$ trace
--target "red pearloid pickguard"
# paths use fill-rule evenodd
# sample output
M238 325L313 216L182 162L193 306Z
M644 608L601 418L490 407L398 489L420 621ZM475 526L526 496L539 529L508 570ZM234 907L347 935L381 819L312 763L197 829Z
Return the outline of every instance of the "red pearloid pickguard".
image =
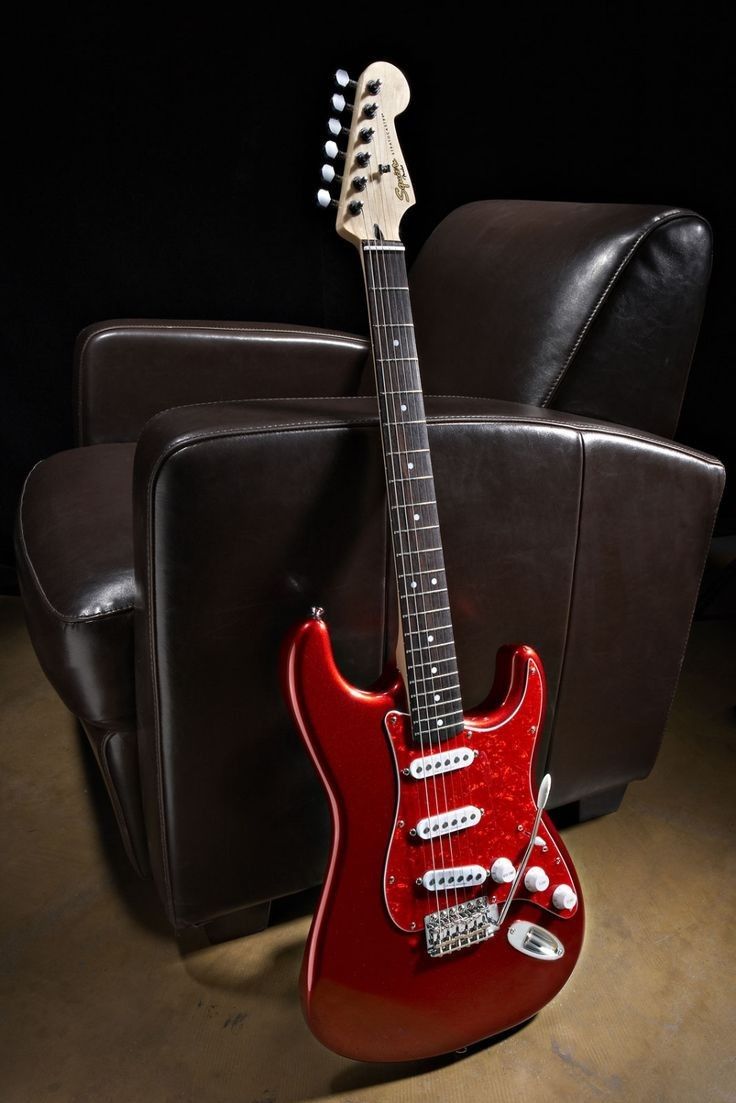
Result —
M425 914L482 895L503 906L511 885L495 883L490 877L480 886L431 892L416 883L428 869L477 864L489 869L497 858L506 857L518 868L527 847L536 811L530 780L533 754L542 717L544 687L537 659L521 651L514 660L521 669L511 672L511 686L517 691L515 699L507 701L494 715L468 717L466 732L450 741L419 747L412 742L409 717L404 713L389 712L385 724L396 759L399 782L396 822L388 850L385 881L386 902L391 917L402 930L423 929ZM571 874L543 819L535 835L545 840L546 848L534 846L526 867L541 866L550 878L548 889L530 895L521 882L515 898L528 898L540 907L554 910L551 901L554 890L559 884L572 884ZM485 812L477 825L429 841L409 834L421 818L466 805L475 805ZM470 766L422 781L406 774L412 759L442 751L449 756L455 747L469 747L478 754ZM575 909L557 914L573 916Z
M420 923L433 906L423 911L416 894L417 854L403 838L396 842L397 807L407 808L417 795L398 771L416 751L408 749L404 724L387 738L387 716L407 708L402 680L394 671L369 692L346 683L335 664L326 624L316 618L296 627L285 643L282 673L285 693L306 748L322 781L331 809L333 836L328 868L304 956L300 984L304 1014L314 1034L328 1047L346 1056L366 1061L406 1061L445 1053L506 1030L536 1014L563 986L578 960L584 932L584 914L577 875L551 822L543 816L540 833L550 846L545 856L535 847L532 863L566 870L565 879L578 895L578 907L565 915L547 908L548 894L512 901L504 927L490 939L439 957L430 957ZM481 754L464 774L477 773L477 803L487 811L475 839L488 847L487 861L515 842L505 855L515 860L521 847L515 825L531 826L535 810L529 782L534 742L544 707L543 673L536 655L529 647L506 647L498 654L496 682L488 706L466 716L466 726ZM516 950L506 935L517 920L538 924L564 944L563 956L542 962ZM415 930L402 930L392 918L386 899L387 854L394 875L398 911L417 914ZM487 881L477 895L502 895ZM526 671L530 662L540 671L527 684ZM455 775L455 792L461 794L459 775ZM554 876L550 889L562 879Z

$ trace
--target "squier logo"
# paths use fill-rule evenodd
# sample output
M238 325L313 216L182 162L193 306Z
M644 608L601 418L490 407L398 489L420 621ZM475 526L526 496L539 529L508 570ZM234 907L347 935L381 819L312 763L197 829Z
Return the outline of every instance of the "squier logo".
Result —
M406 181L405 168L394 158L392 164L392 168L397 180L397 184L395 188L395 192L399 200L409 202L409 186Z

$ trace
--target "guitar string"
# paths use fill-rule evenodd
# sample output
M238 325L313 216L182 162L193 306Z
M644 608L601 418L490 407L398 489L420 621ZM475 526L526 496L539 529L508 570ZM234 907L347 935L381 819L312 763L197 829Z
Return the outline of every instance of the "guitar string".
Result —
M396 495L401 489L405 496L404 483L397 481L398 475L396 467L398 450L394 450L392 446L388 408L388 398L382 352L379 335L376 334L373 341L374 353L374 361L379 402L382 397L385 411L384 420L386 429L388 449L384 446L384 456L387 473L389 461ZM382 297L379 305L378 286L378 282L376 278L376 266L371 250L363 250L363 257L368 266L370 278L366 282L373 299L373 329L375 334L381 314L380 306L384 308L383 316L384 318L383 329L389 329L385 319L385 307ZM389 510L389 521L392 545L395 550L398 536L398 546L403 558L409 558L409 552L404 550L404 541L399 524L399 531L395 533ZM428 820L432 816L430 802L428 781L425 775L423 783ZM436 867L434 839L430 833L430 846L432 866ZM419 738L421 755L425 754L424 739L420 729ZM397 576L397 587L401 585L406 599L406 579L400 580ZM368 226L364 224L364 238L371 242L372 240ZM411 713L411 701L409 695L409 687L406 688ZM437 911L439 915L439 895L437 899ZM388 497L390 506L391 495L389 489ZM444 860L443 851L441 847L441 860ZM402 626L400 622L398 630L402 631ZM404 501L404 511L406 506Z
M415 401L420 408L421 424L415 428L399 421L397 427L397 438L399 426L403 432L405 448L408 443L429 444L428 433L419 366L416 356L413 361L396 356L396 369L397 381L406 395L407 413L412 402L409 397L410 384L415 381L418 392ZM426 722L429 729L430 754L433 752L432 737L432 726L434 726L437 744L437 752L442 754L442 742L438 723L441 706L435 702L435 694L438 687L434 677L427 679L427 664L423 662L422 670L424 687L431 680L431 694L424 690ZM401 285L408 285L408 276L405 260L405 252L397 253L382 252L386 268L389 256L393 265L397 270L393 276L386 276L386 286ZM423 638L431 634L428 615L434 612L433 607L427 603L428 594L423 585L419 589L421 596L421 616L424 621L424 628L420 623L420 612L416 609L416 634ZM410 482L411 519L407 518L407 526L412 528L417 557L421 572L422 555L428 557L436 553L426 553L421 546L418 530L415 521L417 508ZM404 299L407 309L407 317L401 316L400 321L411 322L410 347L402 349L400 343L399 348L407 354L416 352L415 336L408 289L404 294ZM443 799L443 814L457 806L454 800L448 797L448 778L445 772L440 774ZM431 452L427 451L427 459L433 492L434 516L438 525L437 532L440 533ZM450 856L449 868L456 869L455 849L459 841L451 831L446 837ZM435 794L436 812L440 813L439 802L437 798L437 776L433 772L433 783ZM449 908L449 896L450 886L446 874L444 888L446 904ZM454 894L456 908L459 903L458 888L453 876L452 890ZM394 293L397 307L396 312L397 316L403 295ZM442 869L448 868L443 855ZM451 639L452 644L451 620L448 616ZM410 365L414 363L414 379ZM429 694L432 698L431 704L427 699ZM427 652L431 655L433 649L429 648ZM424 577L423 573L419 573L420 580ZM438 541L441 549L441 535ZM429 658L430 669L433 661ZM412 440L414 433L418 439ZM389 352L389 363L392 356Z
M414 618L416 625L416 632L412 633L409 626L409 636L416 634L420 647L421 669L424 703L430 755L433 753L433 737L432 729L436 727L437 743L437 750L441 751L441 742L438 721L439 708L434 700L436 686L432 683L432 704L428 699L430 694L427 688L427 669L428 663L425 659L425 652L431 653L431 649L425 648L425 638L431 634L429 628L426 596L423 585L420 590L422 610L420 614L415 587L412 594L414 607ZM388 316L386 312L386 303L390 304L393 297L397 307L401 302L401 296L389 290L394 286L394 281L399 287L399 280L406 280L406 273L403 250L398 256L391 253L391 261L402 259L399 263L391 266L399 270L389 277L389 267L388 263L389 251L381 248L375 250L376 257L371 266L373 273L383 265L383 273L381 286L387 291L379 297L384 310L384 317ZM391 318L391 335L386 332L384 340L391 343L386 356L381 357L390 375L392 363L395 363L396 373L396 387L390 387L391 391L398 390L406 393L407 413L409 408L409 388L407 384L411 377L410 369L401 365L412 362L391 351L396 347L393 342L396 341L394 319ZM413 484L410 480L408 484L408 494L404 492L404 510L406 523L407 535L411 534L414 538L414 547L411 551L411 559L416 556L419 565L418 578L424 577L421 570L422 555L427 553L421 548L419 540L419 533L414 519L416 514L416 506L414 502ZM407 445L411 443L418 446L423 443L422 427L426 428L426 419L422 416L422 424L416 432L417 440L412 439L413 430L394 416L397 451L401 452L399 437L399 431L403 432L404 442L404 450L406 455L415 454L408 451ZM450 855L450 868L455 868L453 833L449 832L447 836L439 834L442 869L448 868L445 859L445 838ZM447 792L446 775L441 773L444 798L444 806L443 813L449 811L451 806L448 801ZM435 815L440 813L436 775L432 774L432 783L435 799ZM417 700L415 708L420 725L420 746L424 746L424 741L421 731L421 713L422 707ZM448 878L445 877L444 895L446 907L450 907ZM453 887L455 898L455 905L459 902L457 886L454 882ZM404 349L399 342L399 351L408 353L417 350L410 348ZM412 613L408 601L406 607L407 616L410 621ZM391 418L387 416L387 427L390 440ZM412 663L413 673L416 674L416 664ZM396 405L396 395L392 395L393 404ZM379 189L381 200L384 196L383 190ZM419 372L416 368L417 382L419 382ZM410 588L405 584L403 588L405 592ZM388 330L389 326L384 324L384 330ZM423 406L421 399L416 404ZM424 628L421 627L421 618L424 622ZM406 296L407 305L409 301L407 291ZM388 401L385 402L388 415ZM429 460L430 473L431 474L431 460ZM401 486L406 488L407 484L402 483ZM398 316L398 309L393 312ZM380 350L380 339L377 343ZM439 902L439 892L436 896ZM384 385L384 391L388 389ZM403 609L401 613L403 621ZM377 240L376 244L381 245ZM410 320L401 318L405 321Z
M429 635L426 597L423 586L414 588L409 585L414 605L413 617L416 631L411 632L412 609L406 601L407 626L409 637L415 636L420 644L421 672L421 682L423 690L425 721L421 715L422 707L417 699L415 708L420 725L420 739L422 743L421 726L426 723L430 757L434 751L431 713L433 708L428 699L429 695L427 670L428 662L423 655L430 650L425 645L425 637ZM397 328L394 323L399 317L400 293L388 291L382 297L391 309L391 334L386 336L387 345L386 366L390 378L392 369L395 364L395 384L389 389L404 392L408 413L410 400L408 395L410 370L402 365L410 363L392 351L396 346L392 343L398 339L400 352L407 353L412 349L402 347L400 338L395 336ZM413 482L399 484L405 489L404 500L404 517L411 557L410 569L413 575L414 563L412 559L417 558L418 576L421 580L421 551L418 533L414 519L416 508ZM404 285L406 278L405 265L396 262L404 253L398 254L381 249L377 251L378 263L383 262L383 273L381 285L387 288ZM397 452L401 455L401 444L400 435L403 435L403 448L406 457L420 454L409 451L409 444L422 445L421 432L416 431L417 441L413 440L414 426L410 428L399 420L394 409L394 426ZM439 868L448 868L445 856L445 844L450 854L450 866L454 866L453 842L451 836L439 835L441 864ZM433 771L432 778L432 787L434 795L435 815L440 815L437 778ZM446 909L450 907L449 886L445 879L444 893ZM389 273L389 256L396 271ZM416 666L412 663L412 672L416 686ZM417 597L417 589L421 590L421 603ZM446 795L443 812L448 810ZM441 896L438 892L435 897L439 905ZM437 743L440 750L439 732L437 728ZM395 408L398 399L394 394L393 403ZM403 623L404 609L399 608ZM424 628L420 625L423 617ZM409 321L402 316L400 320Z
M438 722L440 707L434 700L435 692L438 688L434 679L427 676L427 667L432 665L432 658L424 659L424 639L430 635L429 615L434 607L428 607L427 594L423 585L419 589L421 602L417 601L415 589L413 593L415 609L416 635L422 642L422 682L425 700L424 709L429 735L430 756L434 751L433 740L433 727L438 753L442 753L442 744ZM391 344L388 355L389 370L395 360L397 389L405 393L408 414L411 401L408 394L411 382L416 382L419 393L414 402L420 409L422 423L415 428L396 417L396 435L399 448L399 432L403 434L405 452L409 455L408 446L412 444L423 445L428 439L418 361L414 359L416 379L412 379L411 361L390 351L396 338L392 329ZM404 252L398 253L380 250L378 256L384 260L383 286L404 286L408 281ZM420 579L424 577L422 570L422 557L432 555L422 549L415 519L417 507L414 500L413 483L409 483L409 504L405 508L407 529L412 532ZM433 773L432 780L435 797L436 814L446 813L456 806L448 797L447 774L441 773L439 782L443 796L443 809L439 807L437 775ZM442 855L442 869L456 868L455 847L458 840L453 837L454 831L439 838L446 839L450 857L449 868L444 858L444 845ZM403 300L408 308L408 317L398 317L403 294L388 292L387 298L396 300L394 312L398 320L409 322L411 318L410 300L408 290ZM444 888L446 906L450 907L449 892L454 892L455 906L459 903L457 884L454 879L451 887L446 874ZM411 347L403 348L400 343L399 348L402 353L416 353L412 322ZM434 480L431 461L431 453L427 452L429 472L434 492ZM433 496L435 515L437 510L436 491ZM395 271L389 275L389 257ZM426 649L429 657L432 653L431 647ZM431 693L426 687L431 681ZM407 614L412 615L407 607ZM421 708L417 702L417 710Z

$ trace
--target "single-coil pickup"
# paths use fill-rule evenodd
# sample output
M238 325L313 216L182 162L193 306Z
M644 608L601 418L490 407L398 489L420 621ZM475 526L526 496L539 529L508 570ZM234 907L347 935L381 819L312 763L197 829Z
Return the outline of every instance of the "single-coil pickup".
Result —
M442 753L416 758L409 764L409 773L413 778L418 779L434 776L465 768L474 761L475 754L470 748L462 746Z
M417 824L415 830L416 835L422 839L428 839L444 835L474 826L479 822L482 814L480 809L475 806L466 806L422 819Z
M454 888L474 886L483 884L487 878L488 872L485 868L479 865L469 865L453 868L430 870L423 875L421 883L426 890L430 891L439 892Z

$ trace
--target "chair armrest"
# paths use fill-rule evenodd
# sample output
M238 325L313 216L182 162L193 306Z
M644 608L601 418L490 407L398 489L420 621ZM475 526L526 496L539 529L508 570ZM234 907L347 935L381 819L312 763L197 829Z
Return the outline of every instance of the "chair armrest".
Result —
M711 264L711 231L704 219L688 210L654 206L518 201L477 201L453 211L432 233L413 266L410 279L425 389L445 390L449 363L457 393L553 407L669 436L674 435L704 305Z
M326 607L339 667L350 682L367 687L378 675L396 634L382 465L374 398L216 404L167 410L148 423L137 447L134 479L137 685L140 757L149 850L159 891L175 926L195 925L318 882L326 860L328 829L324 800L283 704L278 682L279 650L287 628L317 604ZM723 478L722 465L706 456L650 435L553 411L486 400L426 398L463 695L469 707L488 693L495 650L504 643L526 641L537 648L546 667L551 702L538 767L553 773L552 805L559 806L645 776L655 760L678 673Z
M78 444L137 441L144 423L161 410L191 403L269 397L357 394L368 354L366 339L335 331L277 324L179 321L114 320L91 325L80 333L75 348L75 422Z

